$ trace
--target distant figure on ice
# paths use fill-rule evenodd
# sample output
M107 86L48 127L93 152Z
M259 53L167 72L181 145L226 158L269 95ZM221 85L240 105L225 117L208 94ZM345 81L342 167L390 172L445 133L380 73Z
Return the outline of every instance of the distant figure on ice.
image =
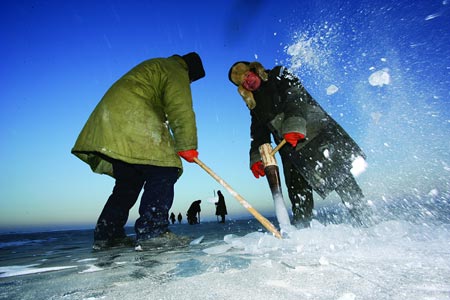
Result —
M187 212L187 219L189 224L191 225L200 223L200 216L201 208L200 206L201 200L197 200L192 203Z
M225 223L225 215L227 215L227 210L225 202L224 197L220 190L218 192L218 202L215 203L216 207L216 216L220 216L221 218L221 219L220 223Z
M329 116L307 91L297 77L289 73L285 67L279 66L267 71L259 62L251 62L241 61L232 65L229 71L229 80L238 87L238 92L242 97L250 111L251 119L251 125L250 168L256 178L265 175L264 169L258 148L263 144L271 142L271 136L278 145L284 138L288 143L279 150L283 166L285 181L292 206L294 224L300 227L309 226L312 217L313 203L313 189L324 199L331 191L336 191L358 225L368 221L369 209L363 200L364 196L353 175L350 171L356 158L364 164L365 155L361 149L339 124Z
M170 219L172 224L174 224L176 220L175 214L172 212L170 215Z
M182 219L182 215L180 212L177 217L179 225L180 223L181 225Z
M72 150L73 154L88 164L94 172L112 176L115 180L115 186L98 219L94 233L94 249L99 250L123 244L127 239L124 228L129 216L129 211L137 201L142 188L144 188L139 207L139 218L135 221L136 246L149 239L173 235L168 230L168 214L173 202L175 184L182 171L181 157L190 163L198 156L197 147L197 134L195 114L193 108L190 84L205 76L201 59L197 53L192 52L182 56L176 55L165 58L149 59L139 64L126 73L112 85L95 108L81 132Z

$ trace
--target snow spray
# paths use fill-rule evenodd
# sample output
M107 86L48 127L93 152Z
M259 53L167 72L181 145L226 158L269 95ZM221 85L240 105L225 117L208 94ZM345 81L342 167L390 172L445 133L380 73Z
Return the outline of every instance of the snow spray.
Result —
M272 195L274 202L276 216L281 228L287 227L284 225L290 225L290 221L287 209L285 205L284 199L282 193L278 166L274 165L270 165L265 168L266 175Z
M282 193L279 171L275 158L272 154L272 149L271 144L267 143L260 146L259 149L265 169L264 170L267 178L274 202L276 216L281 228L287 227L290 223L289 216L285 204Z

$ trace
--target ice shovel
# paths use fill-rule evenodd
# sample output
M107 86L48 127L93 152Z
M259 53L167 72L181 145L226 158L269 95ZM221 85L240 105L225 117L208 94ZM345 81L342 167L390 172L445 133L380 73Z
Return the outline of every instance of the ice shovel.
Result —
M228 190L232 196L238 200L260 223L276 237L281 239L282 238L280 233L273 224L252 207L244 198L232 189L230 185L223 180L201 161L197 158L194 158L194 161L209 174L218 182Z
M284 139L273 151L271 145L268 143L261 145L259 148L260 153L264 167L265 174L268 181L274 202L276 216L281 228L286 225L286 226L290 226L290 221L287 209L283 198L278 165L277 164L274 155L286 142Z

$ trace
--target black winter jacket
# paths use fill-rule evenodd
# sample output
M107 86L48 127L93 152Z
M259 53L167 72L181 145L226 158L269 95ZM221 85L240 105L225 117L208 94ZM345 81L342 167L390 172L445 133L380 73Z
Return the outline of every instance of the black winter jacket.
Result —
M317 193L324 198L349 176L353 161L359 156L365 158L363 151L336 121L332 119L304 88L299 79L288 72L284 67L278 66L268 72L268 80L262 83L258 90L253 92L257 107L250 111L251 117L251 133L250 166L261 158L259 152L259 146L265 143L271 143L271 134L277 144L282 140L285 133L292 132L299 132L305 135L305 139L299 142L295 150L290 144L286 144L280 151L283 159L290 159L292 164L297 167L308 182Z

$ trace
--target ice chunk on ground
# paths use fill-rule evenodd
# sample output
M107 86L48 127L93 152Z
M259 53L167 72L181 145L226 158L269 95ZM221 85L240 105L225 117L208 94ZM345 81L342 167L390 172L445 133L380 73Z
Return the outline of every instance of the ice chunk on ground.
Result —
M76 266L64 266L48 267L40 268L34 267L38 265L34 264L32 265L18 266L14 266L0 267L0 278L4 278L8 277L26 275L40 273L56 271L74 268L78 267Z
M229 244L223 244L225 245L220 245L203 249L203 253L204 252L211 255L216 255L221 254L226 252L233 247Z
M189 243L191 244L189 245L197 245L201 243L204 238L204 235L200 236L199 238L195 239Z

